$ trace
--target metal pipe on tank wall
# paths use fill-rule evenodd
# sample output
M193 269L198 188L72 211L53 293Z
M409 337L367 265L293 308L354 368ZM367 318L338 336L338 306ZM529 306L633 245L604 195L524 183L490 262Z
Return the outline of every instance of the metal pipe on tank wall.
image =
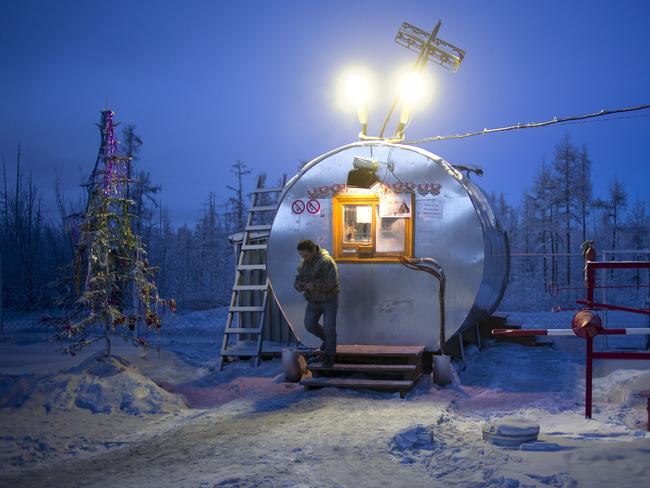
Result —
M445 289L446 279L443 268L440 265L434 258L408 258L404 256L400 256L400 262L409 269L414 270L427 272L436 278L439 282L439 297L440 319L439 335L440 349L441 354L444 355L444 344L446 340L445 335ZM431 266L430 267L423 264L425 263Z

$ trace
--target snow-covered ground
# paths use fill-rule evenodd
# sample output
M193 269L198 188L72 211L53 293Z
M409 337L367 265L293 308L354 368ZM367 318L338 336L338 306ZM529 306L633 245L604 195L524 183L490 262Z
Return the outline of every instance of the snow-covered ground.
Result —
M10 316L6 335L0 343L0 486L311 487L383 486L498 487L645 486L650 478L650 436L646 431L646 405L632 394L650 385L650 364L599 364L596 370L594 420L583 419L583 342L575 338L560 338L540 348L490 342L481 351L471 348L452 386L439 388L427 376L404 401L396 395L327 389L306 392L296 384L283 382L280 360L265 361L259 369L242 362L230 365L222 372L213 371L225 314L221 310L178 314L161 339L162 351L147 354L117 340L110 361L97 361L99 346L73 357L59 354L37 331L36 316ZM512 414L540 423L540 442L518 450L496 447L481 440L481 426L487 421ZM536 326L550 326L557 316L535 316Z

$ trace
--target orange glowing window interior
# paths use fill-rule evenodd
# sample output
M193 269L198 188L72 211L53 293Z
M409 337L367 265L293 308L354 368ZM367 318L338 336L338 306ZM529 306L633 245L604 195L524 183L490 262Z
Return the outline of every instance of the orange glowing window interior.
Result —
M365 194L348 194L334 197L332 205L333 251L335 260L345 262L398 262L401 255L413 256L413 197L410 193L383 197Z

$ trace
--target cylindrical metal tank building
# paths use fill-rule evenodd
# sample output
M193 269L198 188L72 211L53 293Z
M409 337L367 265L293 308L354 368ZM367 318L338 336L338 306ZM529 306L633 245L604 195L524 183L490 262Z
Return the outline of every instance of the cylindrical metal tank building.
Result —
M278 304L297 338L307 346L316 347L321 342L304 329L305 300L293 287L299 257L295 247L301 239L310 239L329 251L337 261L341 285L337 326L338 344L425 345L428 351L439 350L439 321L438 282L427 274L408 269L400 264L399 256L435 258L446 274L445 341L492 313L499 304L508 280L509 264L508 241L485 196L476 184L440 157L419 148L380 141L354 143L332 151L308 163L284 188L268 242L268 275Z

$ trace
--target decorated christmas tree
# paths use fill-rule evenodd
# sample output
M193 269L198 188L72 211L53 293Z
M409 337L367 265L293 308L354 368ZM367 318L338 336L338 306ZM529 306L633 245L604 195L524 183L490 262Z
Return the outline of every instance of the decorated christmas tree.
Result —
M149 265L146 250L139 235L133 232L131 207L134 203L128 196L130 157L119 155L118 144L114 131L113 112L105 109L100 125L101 143L99 154L88 185L88 200L75 255L78 295L72 316L57 333L57 338L67 343L64 351L74 354L78 349L103 339L105 343L105 354L109 356L112 336L119 335L139 346L149 347L148 332L159 333L162 314L167 307L174 313L176 307L175 300L161 300L155 281L155 269ZM139 335L137 326L145 323L147 332Z

